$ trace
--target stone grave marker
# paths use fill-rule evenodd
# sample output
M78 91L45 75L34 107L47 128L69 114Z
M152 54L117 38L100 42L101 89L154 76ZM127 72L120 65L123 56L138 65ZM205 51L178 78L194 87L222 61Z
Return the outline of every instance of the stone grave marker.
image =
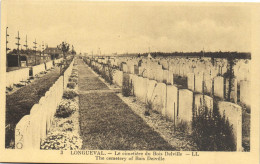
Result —
M175 122L175 120L177 116L178 104L178 88L176 86L172 85L167 85L167 96L166 113L166 117Z
M225 114L225 117L229 122L230 125L232 125L235 142L236 146L236 150L238 151L242 151L243 147L242 149L242 108L238 105L230 102L220 101L218 104L219 111L221 116L223 117Z

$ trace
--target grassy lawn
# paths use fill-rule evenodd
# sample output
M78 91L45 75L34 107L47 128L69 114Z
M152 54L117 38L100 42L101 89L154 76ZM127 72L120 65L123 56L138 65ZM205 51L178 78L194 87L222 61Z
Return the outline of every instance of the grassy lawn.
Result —
M6 130L6 142L7 146L13 138L14 137L13 135L15 126L23 116L29 114L31 109L34 104L38 103L41 97L45 95L45 94L54 83L59 77L60 73L60 71L58 67L54 67L56 68L50 72L39 79L36 80L30 84L18 90L12 94L6 96L6 125L8 125L8 127Z
M84 94L79 94L79 111L80 117L79 117L81 137L83 141L82 149L96 149L119 150L176 150L171 146L156 132L144 122L142 118L137 115L114 93L103 92L102 90L109 88L86 66L81 60L78 66L79 72L79 91L101 90L100 91Z
M78 80L79 86L79 91L95 90L102 89L108 89L108 87L102 82L98 79L98 77L91 72L91 68L90 70L86 65L81 66L83 65L79 66L78 65L79 71L79 82Z
M122 101L115 93L104 93L94 93L81 95L79 96L80 118L80 124L81 136L83 140L83 149L97 149L120 150L175 150L175 148L171 147L160 135L151 128Z

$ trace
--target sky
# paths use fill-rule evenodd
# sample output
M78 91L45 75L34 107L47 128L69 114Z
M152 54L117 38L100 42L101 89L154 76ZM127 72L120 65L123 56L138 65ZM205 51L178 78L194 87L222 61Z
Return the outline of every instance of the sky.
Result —
M102 54L121 53L139 53L148 52L149 48L152 52L156 51L167 52L181 51L186 52L206 50L204 51L228 51L251 52L251 13L249 8L236 5L228 5L209 3L195 3L191 4L185 3L161 2L105 2L67 1L18 1L10 0L6 2L6 23L8 27L9 43L10 48L16 48L15 43L18 30L19 30L22 45L25 45L25 37L27 34L29 47L32 48L34 39L41 45L43 41L50 47L55 47L63 41L73 44L77 52L98 53L99 47Z

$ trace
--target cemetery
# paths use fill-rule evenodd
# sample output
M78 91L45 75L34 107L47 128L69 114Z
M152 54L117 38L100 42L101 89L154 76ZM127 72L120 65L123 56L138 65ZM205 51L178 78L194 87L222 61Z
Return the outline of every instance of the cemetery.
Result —
M236 59L231 60L226 58L215 58L213 62L211 58L205 57L201 58L167 57L158 57L154 58L142 57L125 57L106 57L84 58L84 61L103 77L102 74L112 74L110 78L114 84L118 85L127 96L134 96L140 101L147 104L148 108L158 113L167 118L175 124L175 129L179 126L185 126L188 134L193 134L193 129L198 128L194 124L194 120L198 120L202 115L207 117L211 116L213 121L218 116L219 123L227 127L225 132L230 133L231 138L221 138L229 141L233 141L234 144L228 148L219 146L211 149L213 150L249 151L250 147L249 135L250 131L250 59ZM179 78L188 79L183 81L177 82ZM216 137L216 132L212 132Z
M7 139L6 147L18 149L60 149L64 150L89 149L108 149L112 148L123 149L152 149L174 150L179 148L173 147L175 141L166 141L172 144L168 144L153 132L149 132L148 138L144 138L131 141L117 143L117 136L111 136L109 145L102 144L106 139L96 145L93 136L104 138L101 133L87 133L100 124L100 128L109 124L117 130L122 129L118 126L122 121L128 125L140 124L134 128L140 128L144 126L141 120L135 118L130 108L125 106L122 100L126 101L135 98L130 104L137 103L145 104L145 109L135 109L138 114L143 119L153 124L149 119L155 120L156 115L160 115L160 119L167 120L162 124L169 124L170 129L166 135L171 138L170 133L182 134L189 138L178 140L179 144L190 145L180 148L184 150L219 151L250 151L250 59L236 59L232 62L226 59L218 58L212 62L210 58L183 58L179 57L159 58L135 57L99 57L93 58L80 56L72 60L69 65L61 75L59 71L53 64L61 61L51 62L26 69L16 70L27 72L12 81L8 81L7 86L11 87L16 83L31 77L36 77L45 70L52 70L57 73L45 91L38 91L37 98L32 102L24 104L27 108L11 105L7 100L7 118L6 135ZM120 88L123 97L119 98L112 91L106 92L110 85ZM162 145L153 145L154 140L148 141L149 136L156 138ZM148 148L142 145L135 145L134 142L147 142ZM84 72L88 69L94 71L97 75ZM16 109L22 108L27 110L16 112L11 108ZM9 119L13 112L17 113L13 119ZM103 117L102 110L108 110L104 113L108 114ZM123 114L123 118L112 118ZM106 127L103 132L110 133ZM81 63L79 72L77 63ZM108 120L104 122L96 122L104 119ZM12 75L7 73L7 76L14 76L14 70ZM124 133L126 139L130 134ZM105 82L97 82L99 78ZM125 109L123 113L118 109ZM131 121L124 118L131 117ZM145 126L147 132L149 128ZM129 146L133 144L137 147Z

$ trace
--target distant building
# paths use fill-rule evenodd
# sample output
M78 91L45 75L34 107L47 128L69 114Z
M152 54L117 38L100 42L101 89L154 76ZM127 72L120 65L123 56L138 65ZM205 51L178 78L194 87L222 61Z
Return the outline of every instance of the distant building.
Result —
M41 53L43 52L37 51L36 53L33 51L22 51L20 54L20 65L21 67L25 67L32 66L44 63L45 62L47 62L51 60L51 57L47 54ZM18 57L17 53L12 53L14 54L9 54L7 55L8 61L8 67L17 67L19 66Z
M46 54L50 56L51 58L51 60L57 59L61 58L63 54L61 50L60 50L56 47L48 47L44 50L44 54Z
M24 61L26 61L26 65L28 66L32 66L42 64L42 63L47 61L48 59L47 57L43 57L41 53L37 51L35 55L35 51L34 53L22 54L20 54L21 58L21 64Z

